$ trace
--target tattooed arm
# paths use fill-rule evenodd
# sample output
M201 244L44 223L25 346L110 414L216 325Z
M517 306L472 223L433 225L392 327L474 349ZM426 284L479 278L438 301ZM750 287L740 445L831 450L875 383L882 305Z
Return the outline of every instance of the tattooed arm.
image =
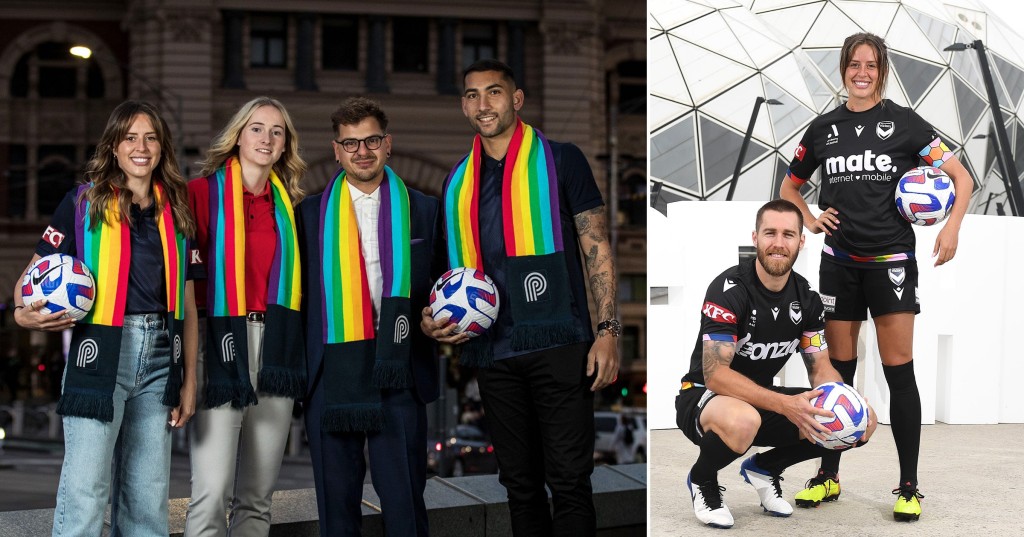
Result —
M591 294L596 305L598 322L615 318L615 303L616 283L615 270L612 254L612 246L609 241L607 218L604 207L597 207L574 215L575 224L584 256ZM619 364L619 358L616 338L602 330L598 332L597 338L588 355L587 376L598 373L590 390L595 391L611 384L617 376Z
M736 348L735 342L727 341L705 340L703 344L703 370L706 387L717 394L728 396L741 400L755 407L775 412L783 415L798 427L803 437L816 436L823 438L829 431L814 418L815 414L831 415L827 412L813 407L808 402L820 393L810 391L795 395L787 395L773 391L759 385L746 376L731 369L731 364Z

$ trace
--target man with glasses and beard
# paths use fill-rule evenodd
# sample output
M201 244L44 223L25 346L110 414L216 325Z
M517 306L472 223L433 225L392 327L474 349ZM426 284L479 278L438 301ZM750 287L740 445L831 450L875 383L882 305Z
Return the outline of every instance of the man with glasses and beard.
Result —
M697 518L709 527L726 528L733 526L733 516L723 501L716 473L744 454L753 445L774 447L745 459L741 466L741 476L756 489L765 512L774 516L790 516L793 507L781 497L780 475L788 466L823 455L827 450L813 443L815 438L825 440L829 431L816 420L816 415L832 417L833 413L813 407L810 403L822 391L772 386L772 380L793 353L800 350L812 387L827 382L841 382L841 376L831 365L824 336L824 311L820 297L792 267L804 243L802 213L793 203L776 199L759 208L752 238L758 258L727 269L710 283L702 309L701 328L691 359L690 371L682 378L681 390L676 400L677 425L690 440L700 447L700 453L689 474L687 484ZM867 442L876 425L872 409L868 427L858 446Z

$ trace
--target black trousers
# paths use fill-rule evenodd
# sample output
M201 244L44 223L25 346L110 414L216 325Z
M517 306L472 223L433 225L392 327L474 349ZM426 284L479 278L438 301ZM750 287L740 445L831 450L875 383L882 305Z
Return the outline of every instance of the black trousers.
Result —
M594 378L586 377L586 362L590 343L580 343L496 361L492 367L479 370L478 377L486 420L495 449L499 470L499 481L507 490L513 535L520 537L569 536L591 536L595 534L596 514L593 502L591 480L595 436L593 412L593 393L589 390ZM551 491L553 510L549 510L545 483Z

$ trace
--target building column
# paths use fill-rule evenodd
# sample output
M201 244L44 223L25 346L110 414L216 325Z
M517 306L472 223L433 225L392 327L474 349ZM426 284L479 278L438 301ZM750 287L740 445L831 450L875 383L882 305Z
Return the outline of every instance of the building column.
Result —
M315 78L314 59L314 33L316 17L312 14L302 13L297 16L296 68L296 88L299 90L314 91L318 90Z
M369 33L367 57L367 77L366 81L367 91L373 93L389 93L389 87L387 82L386 73L386 18L381 16L370 16L369 21Z
M455 36L456 20L448 18L438 19L439 31L438 56L437 89L440 95L459 95L459 89L455 82L456 74L456 47Z
M236 11L224 11L223 15L225 22L224 51L224 78L222 84L224 88L245 89L244 75L243 40L243 13Z

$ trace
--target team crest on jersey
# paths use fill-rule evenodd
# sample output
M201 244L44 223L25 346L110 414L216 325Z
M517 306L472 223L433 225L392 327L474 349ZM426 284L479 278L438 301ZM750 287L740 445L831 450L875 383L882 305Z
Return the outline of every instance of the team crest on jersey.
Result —
M794 301L790 303L789 312L789 316L794 325L799 325L802 320L802 315L801 306L798 301Z
M877 123L876 128L876 134L881 140L885 140L889 138L893 133L895 128L893 121L882 121Z
M904 291L903 285L906 277L906 270L903 266L898 268L890 268L888 271L888 276L891 282L894 286L894 292L898 299L902 300L902 295Z

